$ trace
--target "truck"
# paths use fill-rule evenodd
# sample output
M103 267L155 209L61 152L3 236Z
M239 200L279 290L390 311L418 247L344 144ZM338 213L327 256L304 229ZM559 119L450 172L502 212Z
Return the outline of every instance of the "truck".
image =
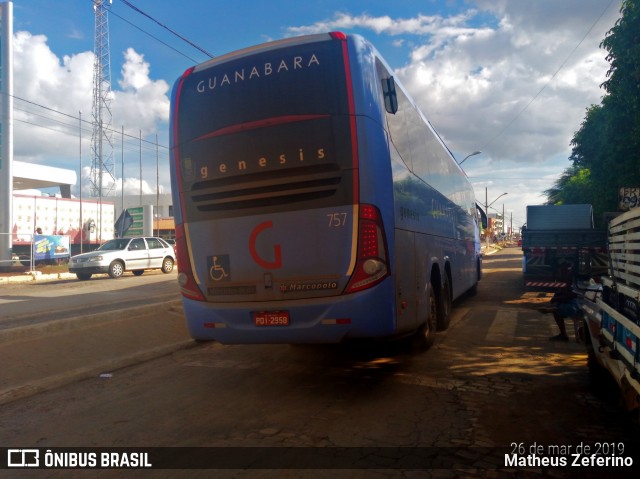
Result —
M583 327L585 332L584 337L587 350L587 362L592 378L604 385L604 379L607 375L612 377L620 389L624 405L636 420L640 419L640 208L635 208L611 220L608 231L608 274L600 278L599 283L592 281L596 287L582 295Z
M562 276L563 267L568 263L572 268L572 277L588 277L606 274L607 270L606 239L606 230L594 229L593 208L589 204L571 204L569 205L527 205L527 222L522 231L523 271L524 285L529 288L555 289L565 286L565 280Z

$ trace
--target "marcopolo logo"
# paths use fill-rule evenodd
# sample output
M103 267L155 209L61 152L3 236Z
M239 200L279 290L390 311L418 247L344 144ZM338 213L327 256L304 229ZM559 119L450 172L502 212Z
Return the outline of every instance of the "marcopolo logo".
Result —
M338 281L307 281L305 282L300 282L282 283L280 286L280 291L283 293L293 292L308 291L317 291L334 290L338 288Z
M18 467L39 467L40 463L39 456L41 452L37 449L8 449L7 456L7 464L9 468Z

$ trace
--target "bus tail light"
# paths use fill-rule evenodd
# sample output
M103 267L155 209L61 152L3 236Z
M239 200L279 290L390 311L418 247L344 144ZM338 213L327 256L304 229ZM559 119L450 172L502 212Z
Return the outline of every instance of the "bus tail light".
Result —
M201 301L206 301L196 282L191 267L191 263L189 258L186 238L183 224L176 224L175 230L176 236L176 248L177 264L179 273L178 276L178 282L181 289L182 295L190 299Z
M375 206L363 204L360 208L358 231L358 245L356 266L353 274L346 289L346 293L353 293L371 287L385 279L389 274L388 259L384 228L379 210Z

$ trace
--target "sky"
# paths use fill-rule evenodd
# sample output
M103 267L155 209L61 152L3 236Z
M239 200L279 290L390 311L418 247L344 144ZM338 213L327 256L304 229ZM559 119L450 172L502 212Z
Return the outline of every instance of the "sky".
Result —
M476 151L482 153L466 158L462 166L473 185L479 204L491 203L490 213L505 211L506 224L517 231L526 220L526 205L545 203L544 193L570 164L571 138L581 125L588 106L600 103L604 91L600 88L609 67L600 43L619 17L621 0L322 0L307 2L296 0L246 0L233 2L214 0L113 0L108 12L112 99L113 169L118 185L113 193L119 197L120 178L124 178L124 194L139 194L141 170L144 193L170 192L168 125L171 87L187 68L228 52L285 37L330 31L361 34L374 44L459 161ZM83 171L83 195L88 195L91 155L91 112L93 77L94 21L93 0L14 0L14 156L15 160Z

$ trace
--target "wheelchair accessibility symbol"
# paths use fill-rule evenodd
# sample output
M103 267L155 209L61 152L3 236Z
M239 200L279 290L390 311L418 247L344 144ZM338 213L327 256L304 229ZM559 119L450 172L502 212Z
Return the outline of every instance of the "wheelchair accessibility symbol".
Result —
M210 279L216 282L223 281L231 281L230 259L229 255L217 255L213 256L207 257L207 265Z

